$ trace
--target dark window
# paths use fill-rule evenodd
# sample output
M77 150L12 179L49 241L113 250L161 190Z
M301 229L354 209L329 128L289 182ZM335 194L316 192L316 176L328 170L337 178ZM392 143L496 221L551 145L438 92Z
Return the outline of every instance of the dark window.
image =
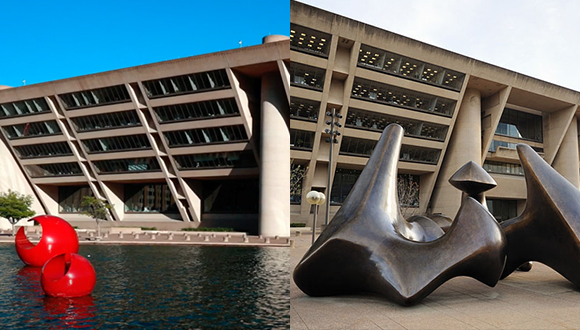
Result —
M488 199L486 199L487 206L490 212L495 218L499 222L501 222L509 219L514 218L518 215L517 212L517 200Z
M543 142L542 116L532 114L511 109L505 108L502 114L500 121L496 130L496 134L498 134L529 140L540 142Z
M441 150L407 145L401 146L400 159L402 161L417 162L431 164L437 164ZM340 154L369 157L376 147L377 141L373 140L348 137L344 136L343 139L340 150Z
M213 127L187 130L175 131L166 131L164 134L170 147L186 146L204 144L219 143L231 141L242 141L248 139L243 125L239 125L235 126Z
M291 49L316 55L324 57L328 57L328 53L331 40L331 35L326 33L300 26L295 24L290 24L290 31Z
M346 199L363 170L337 168L335 174L333 181L331 193L331 204L342 204ZM399 202L402 207L419 207L420 183L420 176L408 174L398 174L397 178L398 182L397 187Z
M517 143L512 143L503 141L493 140L492 139L492 143L490 145L489 151L492 152L496 152L498 147L503 147L503 148L516 150ZM533 148L536 152L540 152L543 153L544 151L542 147L538 147L532 146L532 150Z
M465 74L410 58L362 44L359 53L358 66L401 76L436 85L459 91L461 88Z
M322 90L324 85L325 73L326 71L323 69L311 66L291 62L289 70L291 84L294 86L304 87L309 89Z
M125 212L141 212L174 213L174 214L178 212L177 207L167 184L150 184L146 185L128 184L124 186L124 192Z
M208 181L203 183L203 209L204 213L258 213L259 205L259 180L224 180L222 181Z
M432 95L404 89L398 87L359 78L356 78L353 85L352 97L409 109L413 110L417 110L439 114L446 116L451 117L453 113L456 101Z
M78 176L83 174L79 165L75 161L70 163L56 163L52 164L32 165L26 165L25 167L27 171L31 177L36 177L59 176Z
M102 174L110 173L133 172L141 172L156 171L160 171L160 168L156 158L151 157L149 158L144 158L122 159L110 160L98 161L94 162L98 173L104 173Z
M149 98L164 97L164 96L175 95L198 92L217 89L226 88L230 86L226 71L223 69L211 71L191 74L142 82Z
M389 125L393 123L401 125L404 129L405 135L409 136L433 139L435 140L444 141L445 139L448 128L447 126L399 117L391 116L375 112L356 109L349 109L345 124L347 127L356 128L364 128L370 130L381 132Z
M349 137L343 137L340 149L340 154L343 154L359 156L370 156L374 150L374 149L378 141L372 140L364 139Z
M190 120L211 118L238 115L239 111L235 99L226 99L205 101L193 103L171 105L153 108L160 122L165 122L186 121Z
M92 190L87 186L58 186L59 198L59 209L61 213L81 213L81 205L82 201L85 196L93 196Z
M86 131L133 126L137 126L141 124L136 112L132 110L128 111L110 113L72 118L72 119L77 131Z
M178 155L174 157L180 170L185 170L215 168L229 168L234 167L238 168L253 167L257 167L253 152L249 151L244 151L240 152L234 152L212 153L203 154L183 155Z
M439 159L440 151L441 150L422 147L403 145L401 148L400 159L401 161L416 162L430 164L437 164Z
M307 131L302 130L290 129L290 145L291 149L306 150L312 150L314 141L315 132Z
M501 162L485 161L483 167L487 171L491 173L511 174L514 175L524 175L523 169L520 164L505 163Z
M127 150L144 149L150 149L150 143L145 135L132 135L128 136L120 136L108 138L101 138L84 140L83 143L88 153L93 153L107 152Z
M290 114L291 118L296 119L301 119L311 121L317 121L320 108L320 102L314 101L293 97L291 97L290 108Z
M9 117L40 113L51 112L45 99L43 98L36 98L38 99L33 99L15 102L0 104L0 117Z
M15 146L14 148L21 158L25 159L26 158L42 157L59 156L72 155L72 151L69 146L67 142L57 142L55 143L50 143L29 145L19 146Z
M130 97L125 85L118 85L109 87L71 93L59 95L66 109L76 109L97 106L109 104L127 102L131 101Z
M52 121L39 122L35 122L23 124L14 125L10 126L4 126L3 128L5 132L9 139L49 135L56 135L62 133L56 121L52 120Z

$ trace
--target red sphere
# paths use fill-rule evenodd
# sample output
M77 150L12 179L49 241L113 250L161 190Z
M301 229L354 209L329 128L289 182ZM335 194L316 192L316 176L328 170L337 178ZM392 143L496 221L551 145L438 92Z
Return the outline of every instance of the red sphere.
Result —
M85 258L75 253L66 253L54 257L47 262L42 268L41 281L42 288L46 295L54 297L79 297L89 295L92 291L96 282L96 274L94 269L90 262Z
M79 243L77 234L73 227L67 222L59 217L47 215L33 217L28 221L35 220L41 225L43 233L39 242L35 245L29 241L24 232L24 228L21 226L16 235L15 242L16 250L18 255L23 262L28 265L38 267L42 267L48 260L57 255L65 253L77 253L79 248Z

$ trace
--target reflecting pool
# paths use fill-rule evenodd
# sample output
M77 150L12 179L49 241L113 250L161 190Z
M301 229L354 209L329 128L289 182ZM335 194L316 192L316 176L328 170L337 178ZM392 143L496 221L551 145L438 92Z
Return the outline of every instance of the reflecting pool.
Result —
M0 328L5 329L69 329L73 328L106 329L289 329L289 252L287 248L221 247L187 246L81 245L79 253L90 260L97 272L97 283L92 295L80 298L50 298L43 295L39 282L40 268L24 267L11 244L0 244Z

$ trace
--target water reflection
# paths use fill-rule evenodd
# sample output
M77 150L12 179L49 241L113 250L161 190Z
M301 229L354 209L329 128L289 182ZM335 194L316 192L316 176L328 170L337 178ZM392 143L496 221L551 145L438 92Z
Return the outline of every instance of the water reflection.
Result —
M94 329L96 325L95 319L96 313L96 307L94 303L93 296L88 296L73 298L49 297L47 296L43 299L45 315L44 316L45 322L51 323L51 328L58 329L72 329L83 328Z
M40 268L23 267L11 245L0 245L0 275L3 280L0 289L0 310L13 312L0 316L3 327L14 329L45 328L49 329L80 328L116 329L121 328L172 329L196 328L237 329L285 329L289 327L289 251L285 248L237 248L186 246L81 246L79 253L90 260L97 272L97 283L92 295L81 299L45 298L39 283Z

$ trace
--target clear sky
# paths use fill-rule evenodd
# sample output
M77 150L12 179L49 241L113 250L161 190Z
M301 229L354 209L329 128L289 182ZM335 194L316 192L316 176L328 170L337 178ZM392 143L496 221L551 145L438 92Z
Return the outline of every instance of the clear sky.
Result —
M572 89L580 92L580 25L578 21L580 10L580 1L572 0L383 0L300 0L302 2L418 40L483 61Z
M22 86L25 79L27 85L42 82L111 70L224 50L238 48L241 39L243 47L260 44L262 37L272 34L289 35L289 0L265 0L241 1L229 0L213 1L181 0L165 1L141 0L137 1L117 0L80 1L76 0L32 0L20 1L0 0L0 85Z

